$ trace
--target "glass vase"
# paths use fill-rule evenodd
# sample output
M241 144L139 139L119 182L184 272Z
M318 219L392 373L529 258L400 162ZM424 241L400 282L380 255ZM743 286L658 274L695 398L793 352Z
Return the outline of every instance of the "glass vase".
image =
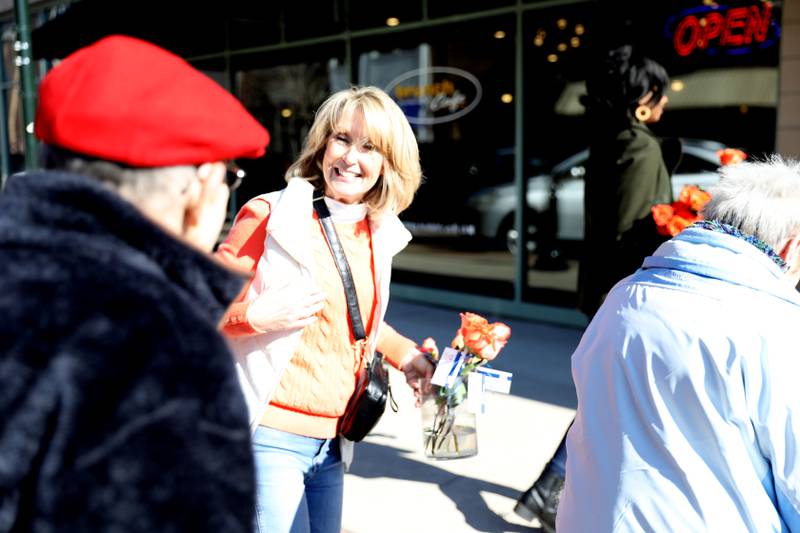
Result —
M420 383L423 448L426 458L438 460L464 458L474 456L478 453L477 438L476 415L468 409L466 380L460 380L451 387L440 387L425 380Z

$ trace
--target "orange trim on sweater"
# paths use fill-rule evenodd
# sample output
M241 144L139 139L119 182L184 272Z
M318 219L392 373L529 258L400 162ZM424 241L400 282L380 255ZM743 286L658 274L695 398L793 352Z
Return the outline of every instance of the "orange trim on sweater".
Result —
M228 309L221 322L220 328L224 334L234 337L257 334L258 332L248 322L246 316L248 303L243 301L250 286L258 262L264 251L264 243L266 236L266 227L271 207L264 198L253 198L239 212L229 233L216 252L217 257L230 267L251 274L251 278L232 305ZM399 369L404 358L415 349L416 343L400 334L384 322L381 327L377 347L378 351L382 352L390 364Z
M258 334L245 317L249 303L243 301L252 282L258 262L264 251L264 243L266 236L266 227L271 209L270 205L264 198L254 198L245 204L238 214L230 231L215 253L216 257L232 269L250 274L250 278L238 296L225 313L221 321L220 329L226 336L235 337Z
M336 422L343 413L355 386L356 376L362 360L361 346L355 343L348 315L344 286L318 220L316 216L308 221L308 242L304 243L311 252L310 268L315 284L325 295L325 301L316 322L304 328L295 352L272 396L272 400L261 421L262 425L317 438L330 438L336 436ZM362 321L368 325L368 317L374 314L375 294L370 229L366 219L354 224L335 224L341 245L348 260L356 290Z
M317 323L305 329L298 346L262 420L262 424L294 433L321 438L335 437L337 423L353 390L358 366L348 321L334 320L333 316L347 315L343 285L315 216L310 222L318 231L312 231L312 248L317 268L314 277L329 297ZM216 253L219 258L234 269L250 271L251 280L263 251L270 206L266 200L258 198L247 203L238 215L231 231ZM377 302L369 225L365 220L356 224L336 224L337 231L349 258L358 290L359 302L368 332ZM416 344L383 323L377 347L396 368ZM246 316L248 303L243 302L249 283L226 313L221 326L224 333L231 336L251 335L258 332L248 323Z

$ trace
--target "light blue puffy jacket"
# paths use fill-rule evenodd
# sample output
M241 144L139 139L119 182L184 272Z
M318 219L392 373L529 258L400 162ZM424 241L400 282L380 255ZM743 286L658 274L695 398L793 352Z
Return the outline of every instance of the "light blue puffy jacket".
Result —
M800 531L800 295L775 263L765 253L737 237L691 227L658 248L637 272L617 284L590 324L572 358L572 370L578 397L578 414L569 434L566 488L558 511L558 533L620 531L742 532Z

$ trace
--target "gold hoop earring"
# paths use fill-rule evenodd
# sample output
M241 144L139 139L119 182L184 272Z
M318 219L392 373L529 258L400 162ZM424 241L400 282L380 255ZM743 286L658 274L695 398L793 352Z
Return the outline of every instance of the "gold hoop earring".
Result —
M637 120L641 122L645 122L651 118L652 112L651 108L647 106L642 104L637 107L634 113Z

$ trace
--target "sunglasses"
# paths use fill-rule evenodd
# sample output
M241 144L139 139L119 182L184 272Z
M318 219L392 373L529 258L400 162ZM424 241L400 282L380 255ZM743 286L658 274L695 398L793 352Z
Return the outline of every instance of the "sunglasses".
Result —
M226 169L225 182L231 192L236 189L241 185L242 180L246 177L246 172L233 162L226 162Z

